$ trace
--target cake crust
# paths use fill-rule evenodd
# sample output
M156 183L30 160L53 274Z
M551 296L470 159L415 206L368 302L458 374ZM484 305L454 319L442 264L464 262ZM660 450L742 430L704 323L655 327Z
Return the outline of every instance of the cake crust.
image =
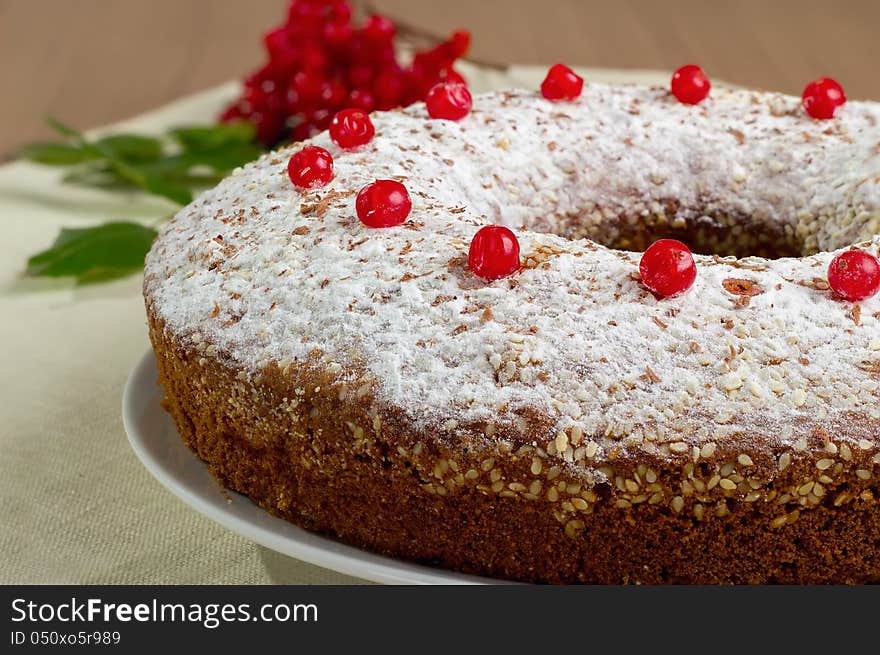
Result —
M375 411L374 397L343 388L324 372L313 368L282 371L272 366L258 380L178 342L149 309L149 324L167 407L184 442L203 460L221 484L246 495L265 510L305 528L378 553L474 574L535 583L665 584L796 583L880 583L880 516L876 478L867 475L877 464L873 448L834 448L826 435L816 435L803 454L785 452L771 462L763 449L736 453L717 449L707 457L653 462L620 460L606 465L609 481L588 488L538 457L527 444L501 438L484 448L454 449L411 428L394 410ZM800 501L813 497L806 509Z

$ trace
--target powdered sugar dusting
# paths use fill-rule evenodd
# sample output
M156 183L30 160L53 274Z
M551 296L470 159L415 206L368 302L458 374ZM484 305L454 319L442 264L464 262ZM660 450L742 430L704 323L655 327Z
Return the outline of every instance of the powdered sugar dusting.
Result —
M880 420L880 298L855 304L833 298L823 280L833 252L779 260L697 257L698 276L692 290L680 297L657 301L636 278L639 255L549 233L562 221L647 215L674 200L672 221L699 223L720 216L743 216L780 230L808 250L834 250L858 241L876 255L880 245L880 106L850 101L833 122L813 121L803 114L795 97L720 89L696 108L679 104L662 89L588 85L579 102L554 104L526 91L476 95L472 114L459 123L428 119L422 104L403 111L374 114L377 138L360 152L342 152L323 134L310 141L332 151L336 178L324 189L299 193L286 178L287 151L271 154L240 170L179 213L156 242L147 260L146 295L153 309L180 338L211 344L212 351L255 373L271 362L303 362L318 348L326 362L363 367L379 381L380 400L403 407L416 427L456 434L470 424L501 421L532 429L524 418L535 411L549 419L548 435L576 425L601 452L723 442L749 433L775 444L792 443L814 427L847 425L847 438L875 438ZM470 237L485 223L504 223L518 232L525 266L516 276L490 283L475 278L466 267ZM413 199L413 211L403 227L368 229L355 218L354 195L364 184L383 177L403 181ZM547 434L526 434L544 444Z

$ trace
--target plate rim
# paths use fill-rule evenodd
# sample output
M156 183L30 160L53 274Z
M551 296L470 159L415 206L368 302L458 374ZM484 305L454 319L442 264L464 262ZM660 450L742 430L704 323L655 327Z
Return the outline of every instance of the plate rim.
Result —
M268 512L254 503L246 496L224 487L217 481L218 493L232 494L287 530L294 529L299 537L293 540L254 523L211 502L192 490L146 447L144 440L149 437L138 424L137 413L153 404L155 410L165 412L155 401L159 395L158 373L153 348L148 348L132 369L126 381L122 396L122 419L128 442L140 462L155 479L181 501L202 515L245 539L297 560L367 581L385 584L437 584L456 585L461 584L494 585L513 584L507 580L476 576L428 566L367 551L307 530ZM204 462L181 441L180 446L203 467L207 468ZM155 394L145 393L151 386L155 386Z

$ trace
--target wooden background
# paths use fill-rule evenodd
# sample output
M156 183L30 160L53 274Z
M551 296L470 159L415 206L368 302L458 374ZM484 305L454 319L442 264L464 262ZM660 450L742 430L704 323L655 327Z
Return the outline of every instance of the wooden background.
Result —
M472 57L489 62L546 63L558 60L588 66L672 69L683 63L699 63L713 76L746 85L799 93L807 81L821 75L835 75L844 85L850 98L880 99L880 37L880 0L372 0L360 3L420 29L443 35L458 27L468 27L474 34ZM9 155L19 144L49 135L42 118L49 113L83 129L106 123L164 104L175 98L242 75L258 66L262 57L259 35L285 15L286 0L0 0L0 77L3 105L0 127L0 155Z

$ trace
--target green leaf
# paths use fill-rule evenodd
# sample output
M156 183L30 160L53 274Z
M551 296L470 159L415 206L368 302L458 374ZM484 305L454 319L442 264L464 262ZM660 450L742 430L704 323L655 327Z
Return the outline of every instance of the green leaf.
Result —
M110 191L131 191L138 188L130 182L122 178L107 166L81 166L70 169L62 178L62 182L80 186L104 189Z
M94 159L94 155L74 145L59 143L33 143L24 146L19 151L18 156L24 159L38 163L49 165L71 165Z
M225 173L254 160L260 156L261 150L253 144L229 144L219 147L197 151L186 151L177 155L166 157L154 163L150 168L159 174L176 175L183 175L191 173L192 169L201 168L206 168L218 173Z
M50 116L48 123L60 134L70 140L71 144L57 146L59 152L53 156L59 164L88 164L68 174L66 181L108 189L134 187L184 206L192 201L193 191L218 183L220 176L259 157L263 150L253 144L254 126L247 122L178 128L169 134L180 146L180 152L165 155L162 139L132 134L116 134L90 142L80 132ZM78 152L78 159L74 159L71 151ZM67 156L70 161L61 161Z
M73 128L63 123L59 120L50 116L46 118L47 124L63 136L71 139L78 143L84 143L85 140L82 134Z
M261 149L250 143L231 143L221 147L195 152L185 153L182 158L189 161L193 166L207 166L219 172L229 171L255 160L262 154Z
M22 149L21 156L40 163L69 166L64 182L115 190L139 189L182 205L191 203L193 191L215 185L230 171L259 157L264 150L254 144L255 128L248 122L207 126L184 127L171 131L168 136L180 147L174 147L168 140L134 134L114 134L91 142L80 132L50 116L47 121L68 143L47 143L33 144ZM26 274L32 276L58 277L73 276L81 284L102 281L139 270L156 234L154 229L134 223L112 222L90 228L63 229L51 247L29 258ZM173 152L167 152L164 145L171 145Z
M110 167L120 178L147 192L163 197L181 205L185 205L192 201L192 193L187 187L178 183L164 179L147 166L134 165L108 155L107 160Z
M113 156L111 152L107 149L102 149L87 141L81 133L73 128L52 117L47 117L47 123L60 134L68 138L85 153L92 158L97 159Z
M181 205L188 205L193 199L192 191L185 185L175 181L161 177L150 172L136 169L139 172L141 181L138 186L152 194L163 197Z
M86 283L122 276L141 268L157 232L152 228L129 222L112 222L89 228L63 228L50 248L29 258L26 274L30 276L55 277L73 276Z
M109 150L115 157L133 162L145 162L154 161L162 156L163 152L162 144L157 138L128 134L115 134L100 139L93 144L98 148Z
M187 151L210 150L231 144L250 144L255 138L255 128L251 122L243 121L226 124L222 123L211 126L205 126L185 127L172 130L169 134L174 139Z

